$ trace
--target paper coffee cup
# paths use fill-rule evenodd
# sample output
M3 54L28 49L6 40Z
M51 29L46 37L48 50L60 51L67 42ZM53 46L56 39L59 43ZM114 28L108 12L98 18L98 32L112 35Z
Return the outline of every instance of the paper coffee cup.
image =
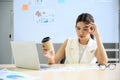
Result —
M45 37L44 39L43 37L42 43L42 47L48 51L54 50L53 49L53 44L50 38L51 37Z

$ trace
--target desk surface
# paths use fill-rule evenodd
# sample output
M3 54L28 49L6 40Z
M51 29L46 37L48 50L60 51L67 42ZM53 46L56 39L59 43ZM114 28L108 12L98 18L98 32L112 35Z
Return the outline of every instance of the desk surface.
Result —
M116 69L115 70L111 70L107 69L105 71L97 70L93 69L95 70L90 69L78 71L48 71L50 70L46 71L36 70L31 70L27 69L17 68L13 65L9 65L8 63L8 65L4 64L2 65L1 63L0 68L0 69L5 68L6 68L10 70L19 72L24 73L28 75L33 76L38 78L38 80L120 80L120 63L117 63ZM91 66L93 65L78 64L74 64L70 65L69 63L69 65L63 64L56 64L53 66L60 67L66 67L77 66L77 67L81 66L85 67L87 66Z

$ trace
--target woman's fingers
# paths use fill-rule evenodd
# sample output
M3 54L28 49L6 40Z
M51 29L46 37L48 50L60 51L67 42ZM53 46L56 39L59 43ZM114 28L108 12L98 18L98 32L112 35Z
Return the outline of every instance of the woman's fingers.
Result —
M49 51L45 52L44 56L50 59L54 56L54 51Z
M50 59L50 58L53 56L49 54L51 53L46 53L44 56Z
M42 50L44 54L44 56L50 59L54 56L54 51L50 50L52 51L50 51L47 49L43 47L42 46Z

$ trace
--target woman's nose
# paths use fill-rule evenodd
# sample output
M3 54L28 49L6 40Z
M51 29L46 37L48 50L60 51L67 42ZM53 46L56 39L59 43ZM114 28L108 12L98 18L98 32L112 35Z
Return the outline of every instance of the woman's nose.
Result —
M82 30L80 30L79 33L82 34L85 32Z

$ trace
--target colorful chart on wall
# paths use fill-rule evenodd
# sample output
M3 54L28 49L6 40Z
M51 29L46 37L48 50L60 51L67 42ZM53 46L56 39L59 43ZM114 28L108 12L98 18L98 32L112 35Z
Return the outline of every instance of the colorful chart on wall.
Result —
M118 13L118 0L14 0L14 40L17 41L34 41L38 43L41 43L41 41L44 37L48 36L51 37L53 42L56 43L61 43L67 38L78 37L76 36L75 25L77 16L82 13L87 13L85 12L92 14L94 17L96 25L98 26L102 41L106 43L115 43L119 41L118 34L118 24L119 20Z

